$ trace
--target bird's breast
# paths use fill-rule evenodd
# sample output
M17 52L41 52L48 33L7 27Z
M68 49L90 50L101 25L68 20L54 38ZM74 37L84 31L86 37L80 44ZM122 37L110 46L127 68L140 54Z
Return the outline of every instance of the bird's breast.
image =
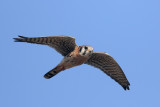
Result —
M64 58L61 63L65 68L66 69L76 66L83 64L87 59L86 57L80 56L72 56L70 57L64 57Z

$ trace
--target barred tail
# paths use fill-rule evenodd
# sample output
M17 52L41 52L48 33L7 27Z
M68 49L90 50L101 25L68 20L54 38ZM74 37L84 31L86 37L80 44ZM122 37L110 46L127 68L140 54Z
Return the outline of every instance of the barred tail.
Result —
M47 43L51 42L51 38L47 37L27 37L21 36L19 35L20 38L12 38L16 41L14 42L25 42L30 43L43 44L47 44Z
M59 73L61 70L58 70L57 67L48 72L44 75L44 78L49 79Z

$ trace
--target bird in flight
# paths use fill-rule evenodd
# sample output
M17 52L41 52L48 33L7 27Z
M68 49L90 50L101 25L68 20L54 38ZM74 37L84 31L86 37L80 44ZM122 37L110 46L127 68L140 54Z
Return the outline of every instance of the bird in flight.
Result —
M54 76L60 72L67 69L71 68L75 66L78 66L82 64L87 64L95 67L98 68L117 82L125 89L123 90L129 90L129 86L130 84L121 68L117 62L108 54L103 52L93 52L93 47L92 47L88 45L78 46L75 42L75 38L68 36L57 36L39 37L29 37L19 36L19 38L12 38L16 41L14 42L24 42L38 44L47 45L53 48L63 56L64 56L63 60L54 68L48 72L43 76L47 79L48 79Z

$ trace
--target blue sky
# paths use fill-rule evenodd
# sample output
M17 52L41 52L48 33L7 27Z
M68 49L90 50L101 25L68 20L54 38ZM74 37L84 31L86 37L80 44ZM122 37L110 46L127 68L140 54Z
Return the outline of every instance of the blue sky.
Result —
M160 0L1 0L0 3L0 33L1 37L0 46L0 64L1 68L0 75L0 82L1 86L0 91L0 106L3 107L70 107L148 107L156 107L160 106L159 98L160 100L160 79L159 77L160 73L159 69L160 63L160 13ZM16 35L20 35L32 37L46 36L63 35L74 36L78 45L84 45L84 44L93 46L95 52L106 52L115 58L122 68L131 84L129 91L124 91L123 88L100 70L87 65L83 65L69 69L56 75L54 78L47 80L43 78L44 74L53 68L60 62L63 57L54 50L46 46L23 43L15 43L12 38L18 37Z

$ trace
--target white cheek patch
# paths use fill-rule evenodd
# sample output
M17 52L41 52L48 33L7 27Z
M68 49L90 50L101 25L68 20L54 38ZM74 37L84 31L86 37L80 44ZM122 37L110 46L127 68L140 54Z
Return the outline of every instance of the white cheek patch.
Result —
M82 47L81 46L79 53L80 55L85 56L89 56L87 55L92 54L93 50L93 48L86 45Z
M83 46L80 52L81 55L85 55L83 54L87 52L86 51Z
M85 49L83 47L81 52L84 53L85 51Z
M84 52L85 54L85 50L86 49L82 48L81 53L82 56L83 54Z

